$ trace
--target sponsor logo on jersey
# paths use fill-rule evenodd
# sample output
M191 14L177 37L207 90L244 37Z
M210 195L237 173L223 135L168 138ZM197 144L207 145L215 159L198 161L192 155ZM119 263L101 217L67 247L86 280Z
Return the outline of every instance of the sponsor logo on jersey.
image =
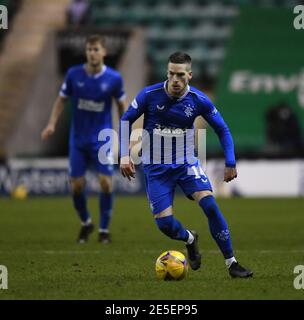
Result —
M103 101L101 102L96 102L91 100L79 99L78 108L78 109L95 112L103 112L104 110L104 105L105 105Z
M186 129L170 127L163 126L158 124L156 124L156 128L154 129L154 133L159 135L166 136L180 136L185 134L186 133Z
M164 105L162 106L157 105L156 108L161 111L164 110L165 106Z

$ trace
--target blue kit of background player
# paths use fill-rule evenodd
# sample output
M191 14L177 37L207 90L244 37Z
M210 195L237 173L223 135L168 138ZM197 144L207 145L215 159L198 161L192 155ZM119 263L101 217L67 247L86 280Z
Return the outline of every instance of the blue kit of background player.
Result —
M103 38L98 35L91 35L86 41L86 50L87 64L71 67L67 73L59 95L56 100L47 126L42 133L42 138L45 139L54 133L57 121L64 107L67 98L71 98L72 112L72 119L69 143L69 158L71 183L74 206L80 218L82 225L77 240L80 243L87 242L89 234L93 231L94 226L87 208L85 189L85 172L90 167L94 168L98 175L101 191L99 199L100 209L99 241L105 243L109 243L111 239L109 231L109 227L113 203L112 183L113 165L113 159L110 151L105 162L101 163L98 157L98 152L103 142L97 140L101 129L112 129L112 97L116 100L121 115L126 108L125 95L123 87L123 81L119 73L108 66L104 65L104 58L106 54Z

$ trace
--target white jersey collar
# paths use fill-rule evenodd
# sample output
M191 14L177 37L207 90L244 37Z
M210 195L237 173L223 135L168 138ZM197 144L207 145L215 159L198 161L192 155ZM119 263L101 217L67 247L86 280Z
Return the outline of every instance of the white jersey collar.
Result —
M89 77L92 77L96 79L103 75L106 71L107 67L106 65L103 65L101 71L98 73L93 75L89 75L86 70L85 65L84 63L83 67L86 73Z

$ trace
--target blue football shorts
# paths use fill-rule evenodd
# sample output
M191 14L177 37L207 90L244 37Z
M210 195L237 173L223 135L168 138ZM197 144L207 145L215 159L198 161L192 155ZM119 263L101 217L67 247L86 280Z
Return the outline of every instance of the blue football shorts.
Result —
M174 195L176 186L179 185L183 192L189 199L193 200L191 195L195 192L199 191L208 190L212 191L212 188L209 179L202 169L198 160L195 164L188 164L152 165L154 164L144 166L145 179L147 196L149 201L152 212L156 214L161 212L173 204Z
M109 160L107 164L103 164L99 161L98 156L99 149L101 144L89 144L84 146L70 145L69 150L69 173L71 177L80 177L84 176L87 169L91 169L99 174L111 176L113 175L114 168L113 163L113 159L110 155L108 158Z

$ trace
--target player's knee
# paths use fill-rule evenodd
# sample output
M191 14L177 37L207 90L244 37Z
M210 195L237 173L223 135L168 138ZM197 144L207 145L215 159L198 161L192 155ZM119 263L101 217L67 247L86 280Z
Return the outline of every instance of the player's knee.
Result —
M72 193L75 194L80 194L84 191L84 187L85 185L84 181L71 181L71 185Z
M203 191L198 191L193 193L192 196L195 201L199 202L204 198L209 196L213 196L213 195L212 191L208 190L201 190Z
M163 233L171 238L173 238L173 232L172 215L168 217L168 216L165 217L155 218L156 223L160 231L164 232Z
M102 192L107 193L113 192L112 191L112 182L111 178L107 177L101 177L103 178L99 178L100 187Z
M212 195L210 196L201 198L201 199L199 202L200 207L202 208L207 216L208 217L215 215L219 212L219 210L216 202L214 197Z
M184 237L181 231L182 227L180 223L176 220L172 214L168 216L160 218L156 218L155 220L158 227L160 231L164 233L164 234L172 239L176 240L180 240L184 239Z

